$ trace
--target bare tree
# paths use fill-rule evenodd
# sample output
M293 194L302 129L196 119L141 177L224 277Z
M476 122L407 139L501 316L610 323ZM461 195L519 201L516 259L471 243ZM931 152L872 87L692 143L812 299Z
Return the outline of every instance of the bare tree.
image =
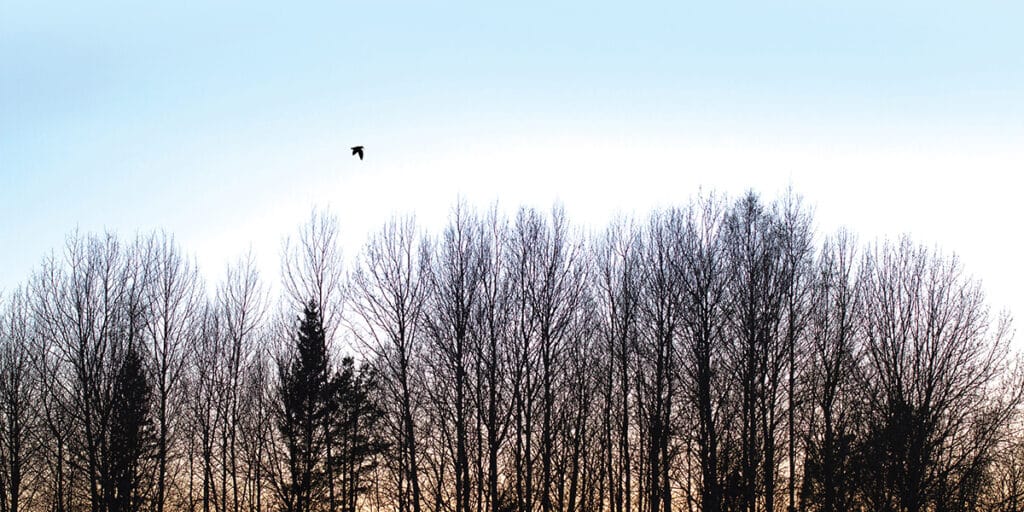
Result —
M440 399L434 406L441 408L451 407L450 413L443 415L451 419L454 434L455 512L469 512L471 495L469 454L470 400L473 376L471 359L475 351L475 340L472 336L472 316L479 298L482 269L480 224L461 202L455 208L426 275L428 285L425 324L432 353L436 355L436 363L432 372L435 393Z
M183 386L188 397L187 406L187 422L189 433L189 510L194 509L198 501L202 512L217 511L219 490L216 477L217 451L217 438L225 423L223 402L226 398L223 389L227 345L221 318L215 303L206 303L201 312L200 331L190 348L189 367Z
M680 254L680 275L682 299L680 319L684 347L681 366L685 375L682 383L684 399L696 419L696 441L698 452L700 505L703 512L718 512L723 508L724 491L722 477L729 463L722 460L721 445L731 426L728 389L731 385L727 379L728 293L731 276L727 269L727 255L722 225L725 212L720 200L710 197L698 201L687 210Z
M480 296L473 314L472 329L477 340L475 357L478 367L478 416L486 433L486 440L478 442L486 453L487 479L484 505L477 508L482 512L496 512L500 504L499 483L499 455L507 439L510 418L514 408L510 406L509 380L512 292L511 283L506 263L509 236L507 222L494 207L488 214L481 233L480 276Z
M49 386L41 386L38 394L42 427L40 433L39 446L44 460L45 474L49 475L49 481L41 491L48 496L45 500L46 508L55 512L63 512L70 510L76 482L75 473L71 471L72 458L71 447L72 439L76 437L77 425L72 415L72 403L70 391L71 375L67 368L60 365L60 353L53 339L46 335L41 314L43 310L40 304L43 298L41 294L41 283L53 282L58 268L50 257L45 262L42 270L33 275L30 302L35 317L40 319L36 321L34 342L31 348L35 354L33 370L40 382L49 382Z
M1024 508L1024 440L1021 436L1021 432L1017 430L1010 438L1003 443L994 459L990 474L991 484L983 498L979 509L995 512L1021 512Z
M681 211L673 210L653 213L644 233L642 251L644 262L643 284L640 301L640 334L638 352L642 367L638 375L641 391L646 441L645 468L646 507L651 512L671 512L672 495L669 475L673 460L670 445L675 434L672 423L674 401L677 387L678 363L677 345L681 320L680 316L682 287L679 279L678 264L681 258L680 243L683 228Z
M398 448L397 501L400 512L421 512L422 496L416 434L418 390L414 389L413 364L420 356L422 319L425 297L425 285L421 280L422 254L417 248L417 232L413 218L390 221L379 234L373 235L365 248L351 283L351 308L360 322L353 325L353 330L365 349L390 403L387 410L393 437Z
M320 311L329 346L333 341L342 321L343 305L344 270L339 239L340 235L337 218L329 212L313 210L309 220L300 229L296 240L287 237L284 242L281 272L284 289L294 309L302 308L311 300L315 301Z
M606 341L603 386L604 471L607 479L608 507L612 512L632 511L632 470L630 450L631 369L638 340L639 291L641 284L641 260L638 229L630 223L619 221L610 227L596 250L597 295L604 318L600 323L602 330L601 335Z
M273 419L272 395L275 383L273 379L271 367L272 362L266 340L258 340L257 345L243 373L243 382L240 396L241 408L245 413L241 418L240 430L243 434L240 439L245 474L243 492L246 507L249 512L262 512L265 508L265 488L269 488L268 481L271 475L267 471L274 445L272 437Z
M811 215L804 205L801 198L790 189L777 206L780 225L780 240L783 263L785 302L783 312L784 333L782 334L786 360L785 371L787 376L786 397L787 450L788 454L787 507L788 512L796 512L797 431L796 412L799 407L797 393L798 358L802 352L802 342L808 314L808 297L812 275L813 259L813 245L811 227Z
M865 493L870 507L879 510L964 510L976 496L962 496L958 491L968 487L976 494L981 488L971 482L997 445L1002 427L1020 402L1020 383L1015 383L1007 400L1002 393L992 393L1006 371L1010 324L1005 318L993 324L978 283L964 276L958 259L929 251L904 237L896 244L878 244L865 256L861 290L865 304L864 345L865 376L859 384L870 401L869 435L866 441L866 456L881 463L870 466Z
M911 512L1019 511L1023 508L1021 439L1024 369L1010 351L1010 317L990 314L979 284L965 273L957 259L909 242L879 243L861 252L844 231L815 248L811 211L791 192L768 205L752 192L730 202L711 196L653 213L644 225L617 221L594 243L574 232L560 206L549 215L524 206L510 222L495 207L482 218L461 201L436 240L423 238L411 218L392 221L370 238L346 281L335 217L318 211L284 246L281 299L288 321L266 317L266 299L252 255L229 267L226 277L209 297L195 266L163 232L123 244L113 235L70 235L62 251L44 260L24 291L16 290L0 308L0 512L121 512L125 511L262 512L272 509L332 512L596 512L750 512L868 510ZM292 350L273 372L274 348L294 339L292 315L305 306L307 350ZM355 337L355 358L331 359L331 345L343 335Z
M521 210L517 218L515 241L511 257L516 261L513 269L520 310L521 367L527 374L519 390L521 400L532 393L530 337L534 337L539 376L540 410L540 457L541 467L539 495L542 512L550 512L554 504L552 494L560 492L562 475L553 474L553 463L556 457L556 440L560 432L557 424L556 395L561 385L565 348L579 326L576 314L584 299L587 270L582 243L570 237L564 211L558 206L553 210L550 225L534 210ZM523 400L526 409L522 420L526 429L526 500L531 501L532 467L530 452L532 411L529 401Z
M743 510L752 511L758 508L758 498L763 499L763 509L772 512L774 508L778 461L776 455L778 447L777 430L780 420L778 397L786 351L778 336L787 284L777 219L771 212L766 210L756 195L749 193L736 203L725 219L731 263L729 270L734 277L730 291L731 308L735 312L731 319L735 340L733 365L740 392L741 432L740 446L742 457L740 471Z
M305 307L311 300L316 304L325 334L328 351L333 353L338 329L342 323L343 305L344 270L339 239L338 219L329 212L314 210L306 224L301 227L296 242L286 238L284 245L281 273L285 291L289 298L290 307L286 308L290 311ZM333 511L336 502L335 475L327 474L328 500ZM333 429L325 428L327 434L325 450L328 454L334 452L334 444L339 441L333 438ZM326 469L330 473L336 469L329 464Z
M0 485L0 509L4 512L17 512L21 509L30 510L34 504L32 499L38 491L37 487L44 476L40 471L41 416L38 411L37 401L41 393L39 374L35 372L34 355L37 342L30 304L22 289L17 289L11 295L0 316Z
M175 466L173 451L180 419L176 413L182 409L181 381L186 367L187 351L193 337L198 334L203 292L195 265L182 256L172 237L163 233L148 239L145 249L152 266L145 293L151 312L151 321L147 323L147 333L150 345L151 367L156 435L157 480L154 499L157 512L163 512L166 504L169 484L177 480L176 474L168 474Z
M531 289L537 265L535 253L543 235L544 226L542 218L535 210L519 209L511 233L507 266L511 283L512 319L510 354L512 400L514 405L513 422L514 443L513 452L515 510L522 512L533 512L535 496L534 483L534 466L536 459L534 444L534 422L537 395L539 388L535 373L537 364L538 352L536 340L539 322L531 307Z
M573 317L565 334L565 383L559 400L562 405L559 415L561 454L556 460L557 511L576 512L583 510L595 510L599 508L597 489L600 479L600 453L595 445L600 432L600 421L595 419L600 381L599 373L595 371L602 363L603 355L600 349L600 342L595 334L597 327L597 308L592 296L585 292L573 310Z
M860 301L854 268L856 261L856 248L853 236L841 230L836 236L825 241L818 258L811 294L808 326L807 389L807 414L809 418L805 434L804 473L801 502L807 510L827 512L845 511L853 508L858 484L856 480L856 438L860 407L856 385L858 366L856 342L861 324Z
M92 239L84 240L76 236L67 240L67 265L72 269L69 276L53 257L45 263L36 282L38 314L44 336L52 340L57 355L62 363L67 364L73 374L67 383L66 396L74 397L68 403L85 439L81 440L84 452L75 453L76 463L86 467L89 501L93 512L100 512L102 504L102 490L100 486L100 466L105 403L105 384L111 330L115 322L117 302L121 297L119 267L120 250L115 240L108 236L106 240Z
M123 447L114 430L122 402L116 399L116 385L126 357L141 346L149 313L144 291L148 273L148 262L137 246L124 249L112 234L103 237L74 235L68 238L63 265L54 258L47 260L33 282L35 313L45 346L52 347L53 365L47 364L46 371L58 373L54 383L60 396L56 400L69 416L74 426L68 445L70 467L84 474L85 493L93 512L107 511L119 506L119 479L115 469L122 467ZM61 483L59 493L70 491ZM125 463L135 464L140 461L130 460Z
M226 279L217 290L216 303L216 313L220 318L220 332L223 337L222 370L219 374L221 398L216 402L221 408L219 414L222 421L219 436L221 465L220 486L220 512L239 512L244 494L238 477L245 475L241 466L239 440L243 423L242 416L247 413L242 410L245 372L259 352L262 324L265 311L265 297L254 259L251 253L228 268Z

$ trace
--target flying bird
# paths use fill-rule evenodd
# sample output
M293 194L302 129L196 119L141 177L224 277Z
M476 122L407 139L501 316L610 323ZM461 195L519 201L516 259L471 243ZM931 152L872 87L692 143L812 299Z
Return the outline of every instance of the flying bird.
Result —
M354 156L358 156L361 161L363 158L363 150L364 150L363 146L353 146L355 147L351 147L353 157Z

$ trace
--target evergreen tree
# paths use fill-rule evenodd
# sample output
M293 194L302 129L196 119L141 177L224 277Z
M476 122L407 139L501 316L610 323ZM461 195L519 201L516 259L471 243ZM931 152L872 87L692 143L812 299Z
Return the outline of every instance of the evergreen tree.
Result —
M356 369L353 359L345 357L338 371L332 372L326 345L325 332L317 304L311 300L304 308L290 359L279 367L278 413L277 426L286 450L286 480L281 490L283 509L289 512L309 512L313 510L354 511L360 492L364 490L363 475L373 468L372 461L386 446L378 440L376 429L383 413L371 399L373 381Z
M287 470L290 474L283 490L284 509L290 512L307 512L314 509L314 503L321 501L327 482L326 452L327 428L335 393L334 386L329 378L329 363L323 326L317 304L311 300L304 308L290 360L279 366L279 396L280 406L277 425L287 451Z
M110 435L109 462L109 482L105 485L106 503L108 512L133 512L142 509L141 484L141 465L152 449L150 406L151 385L144 371L142 358L135 346L129 344L117 372L113 387Z
M370 375L356 369L353 358L348 357L343 359L341 367L332 380L337 391L332 406L332 439L330 458L332 474L335 480L331 489L338 489L332 496L331 511L352 512L356 511L358 497L367 488L364 477L374 469L376 457L388 447L379 434L382 411L372 397L375 386L375 382Z

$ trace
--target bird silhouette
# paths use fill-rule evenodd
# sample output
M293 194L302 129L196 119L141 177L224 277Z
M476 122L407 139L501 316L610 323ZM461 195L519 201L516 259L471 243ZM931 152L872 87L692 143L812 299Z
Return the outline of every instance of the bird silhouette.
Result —
M351 147L353 157L354 156L358 156L361 161L363 158L363 146L353 146L355 147Z

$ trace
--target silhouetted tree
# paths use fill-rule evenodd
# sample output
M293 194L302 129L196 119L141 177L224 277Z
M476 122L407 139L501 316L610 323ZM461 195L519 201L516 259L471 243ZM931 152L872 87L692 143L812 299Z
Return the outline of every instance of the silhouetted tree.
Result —
M520 318L520 367L525 373L525 379L518 383L523 415L518 419L526 429L524 453L526 457L526 485L523 491L526 502L531 502L534 481L531 452L533 422L532 393L539 392L540 436L539 456L541 465L539 495L541 512L550 512L555 504L554 497L561 492L564 473L554 473L555 458L561 457L556 442L563 426L559 420L559 389L564 385L565 353L568 343L576 337L576 330L580 328L578 310L584 302L587 269L581 241L570 237L564 211L557 206L552 212L550 223L544 221L537 211L523 209L518 213L515 230L515 240L510 257L515 260L513 273ZM538 375L529 375L532 367Z
M779 447L778 428L782 421L779 398L787 347L779 332L788 285L779 220L773 211L767 209L752 191L735 203L725 220L733 279L730 292L732 315L731 321L735 339L733 365L740 392L741 474L744 491L743 510L752 511L758 508L759 497L766 512L774 511L778 463L777 452Z
M245 469L242 465L239 437L247 434L241 430L245 425L241 418L250 412L243 410L246 375L255 359L260 353L261 332L264 328L264 305L265 297L253 255L249 253L228 268L226 279L217 290L216 305L222 345L221 358L213 375L217 380L219 396L215 401L218 409L215 413L221 420L217 436L220 464L220 512L239 512L245 496Z
M186 355L191 338L197 335L200 318L203 291L195 265L182 256L172 237L162 234L149 238L145 245L145 257L150 260L152 269L145 296L151 309L151 320L147 324L147 335L151 348L149 365L152 370L153 397L155 401L153 411L156 434L157 479L154 500L155 512L163 512L168 498L168 480L174 482L176 475L169 473L174 465L174 445L178 442L177 433L181 423L182 378L187 367Z
M29 509L34 502L25 500L35 495L39 480L46 477L40 474L40 450L47 444L42 429L42 416L39 411L38 400L42 392L35 362L37 344L35 329L29 302L21 288L12 293L0 315L0 486L0 512L18 512L23 508Z
M277 428L286 450L287 472L280 486L283 509L290 512L306 512L319 509L317 504L326 498L328 478L326 440L327 432L324 427L329 424L335 392L331 379L324 332L317 304L311 300L304 309L292 349L284 361L279 362L279 374Z
M646 446L644 483L646 491L646 509L652 512L670 512L672 499L670 473L674 458L670 446L676 434L673 422L673 407L677 398L679 363L678 345L681 323L681 286L678 263L681 259L682 213L673 209L654 213L644 233L641 253L644 260L644 271L639 304L640 322L638 382L641 386L641 403Z
M1021 512L1024 508L1024 439L1018 430L1012 437L1004 442L994 459L990 475L991 483L987 488L980 508L994 512Z
M6 296L0 318L0 512L110 512L180 510L191 512L354 512L358 510L415 512L744 512L868 510L910 512L1021 511L1023 369L1011 355L1009 318L991 315L979 287L952 258L903 240L860 249L845 232L818 244L812 235L812 215L792 192L769 204L751 192L731 201L708 196L655 212L641 225L622 219L594 243L576 234L559 206L550 216L522 207L510 223L495 206L484 220L460 201L446 230L434 239L422 237L411 219L392 221L370 238L347 282L340 257L337 219L317 212L285 248L280 301L289 318L264 316L264 295L252 256L228 268L227 276L209 296L195 268L166 234L145 235L126 245L112 235L70 235L63 250L42 261L25 290ZM350 333L357 353L338 360Z
M633 380L632 371L638 339L638 322L642 264L638 230L630 223L619 221L611 226L596 249L596 297L602 314L600 335L605 339L602 391L603 395L603 427L604 473L606 478L607 508L613 512L624 512L632 509L631 414Z
M539 386L536 370L539 351L537 341L539 322L531 307L532 283L535 279L537 252L544 229L543 221L537 212L523 208L517 214L512 228L506 263L511 284L511 303L510 384L514 411L512 423L513 493L515 509L521 512L533 511L536 496L534 467L536 462L534 426Z
M798 363L804 352L803 343L809 308L808 301L813 275L813 251L810 214L804 206L801 198L790 189L776 208L779 219L780 238L784 272L784 296L782 337L785 353L786 388L787 462L787 511L796 512L797 454L797 408L801 406L797 392L797 379L800 372Z
M143 291L147 277L144 260L140 259L137 247L124 248L112 234L101 237L69 237L62 266L54 257L47 260L34 281L35 309L43 342L55 360L50 369L58 373L51 385L57 386L57 407L64 408L72 420L72 435L69 439L68 468L77 470L66 479L86 486L78 492L86 495L92 512L107 512L115 492L111 466L113 445L117 440L111 435L115 409L113 389L126 350L141 343L148 314Z
M344 359L340 370L332 375L322 326L315 303L311 301L305 308L294 346L279 367L276 422L285 453L285 470L278 481L279 497L287 510L353 510L364 487L362 481L366 472L374 467L374 458L386 447L376 429L382 414L370 397L374 392L371 378L356 372L352 358Z
M858 367L856 343L861 323L858 289L853 271L856 258L853 237L841 231L833 238L826 240L818 258L811 294L808 327L808 355L806 373L808 381L807 404L808 425L805 434L805 463L801 497L805 509L813 511L836 512L853 509L859 484L858 467L863 462L857 455L858 446L857 431L861 406L856 386Z
M275 426L274 404L275 398L273 361L266 343L258 342L253 354L244 371L240 397L240 409L246 413L241 416L239 424L242 465L244 473L243 498L248 512L259 512L264 510L265 496L272 487L268 469L272 460L276 445L274 436Z
M451 220L428 267L427 277L429 285L426 320L430 351L435 357L431 360L434 386L435 408L444 409L441 428L454 430L454 451L452 458L454 464L455 512L469 512L471 496L469 438L473 376L471 359L475 351L475 340L472 336L471 325L472 315L477 305L481 275L480 225L461 202L452 212Z
M485 433L485 439L478 442L486 457L486 479L485 502L480 506L481 512L496 512L502 496L499 490L499 457L508 437L509 423L513 409L510 398L508 372L510 364L511 295L512 291L508 268L505 261L509 235L507 221L494 208L489 214L481 234L482 238L480 260L480 296L473 314L472 329L477 340L475 357L478 368L478 418Z
M392 460L395 480L395 498L400 512L421 512L423 497L420 475L420 454L417 439L417 411L422 390L417 387L415 366L421 358L422 342L420 335L426 288L421 279L422 253L417 250L417 235L414 220L410 218L403 221L393 220L379 233L373 236L366 246L359 265L352 278L351 305L359 321L352 327L374 368L374 374L383 388L386 423L397 450Z
M869 251L862 265L862 291L865 307L864 344L864 377L859 383L873 413L867 418L866 459L877 462L867 466L865 494L871 509L915 512L955 504L956 509L964 508L965 497L949 492L968 485L975 490L972 473L988 461L1012 412L1020 402L1020 383L1014 384L1011 394L991 393L1006 370L1009 334L1007 322L999 322L993 331L979 285L963 275L958 260L928 251L904 238L897 244L881 244Z
M289 238L285 239L282 259L281 272L284 289L290 303L302 308L308 300L314 300L318 306L323 325L327 342L329 347L342 321L342 289L344 285L344 271L339 239L340 235L337 218L328 212L313 210L310 219L300 228L296 241Z
M699 468L699 501L703 512L719 512L723 506L724 492L722 479L727 469L723 456L721 446L730 429L729 390L727 363L728 292L731 276L727 269L727 256L722 224L725 211L719 200L709 197L694 203L686 213L679 263L682 299L680 316L684 347L682 356L684 376L682 383L684 400L696 422L697 461Z
M340 369L333 375L331 387L335 393L330 403L329 426L336 443L327 445L327 465L335 469L330 474L338 480L336 502L332 507L345 512L354 512L359 504L359 498L367 489L367 475L376 468L378 458L390 446L380 431L383 412L376 403L377 389L373 376L364 370L357 370L353 358L343 358Z
M337 218L328 212L314 210L309 219L300 229L296 240L285 239L282 258L281 275L289 309L302 307L311 299L318 305L328 352L332 352L338 330L342 323L344 271L339 240L339 230ZM326 476L328 483L327 491L330 508L334 509L338 500L332 466L328 466ZM335 438L330 428L326 430L326 450L332 451L334 443L342 441Z
M145 373L142 358L134 344L129 344L118 369L112 388L112 407L108 458L106 462L108 479L104 486L107 512L135 512L144 509L144 463L152 456L154 445L150 404L152 387Z
M184 393L188 398L186 402L186 426L188 433L188 496L186 502L190 508L197 507L204 512L209 512L217 506L216 463L217 436L225 423L223 402L225 398L222 388L226 342L221 320L215 304L207 303L201 309L199 331L189 347L190 356L183 384Z

